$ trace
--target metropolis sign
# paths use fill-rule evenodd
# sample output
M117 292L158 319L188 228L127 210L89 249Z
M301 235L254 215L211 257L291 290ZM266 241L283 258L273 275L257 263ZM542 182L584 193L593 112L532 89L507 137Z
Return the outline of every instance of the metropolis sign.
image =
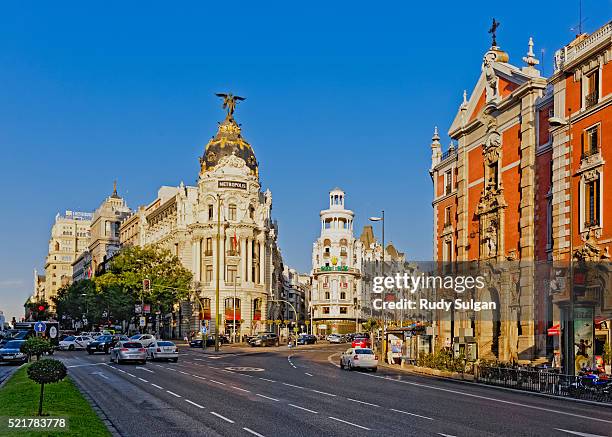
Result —
M239 189L246 190L247 186L246 182L234 181L218 181L218 188L222 188Z

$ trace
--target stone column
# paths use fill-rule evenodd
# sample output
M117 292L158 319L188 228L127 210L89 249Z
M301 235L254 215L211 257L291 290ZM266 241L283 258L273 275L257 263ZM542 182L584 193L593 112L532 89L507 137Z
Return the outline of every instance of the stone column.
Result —
M247 271L246 280L249 282L253 282L252 274L253 260L252 253L253 255L253 241L252 237L248 237L247 242Z
M197 281L201 282L202 280L202 238L199 238L196 244L196 251L197 249L196 258L197 265L196 268L196 277Z
M259 242L259 284L264 284L265 282L265 251L266 253L265 241L261 240Z
M196 280L199 280L197 275L198 269L198 263L197 248L198 242L196 241L192 241L192 271L196 273Z
M240 242L240 270L241 282L243 285L246 281L247 258L247 252L246 237L241 237Z

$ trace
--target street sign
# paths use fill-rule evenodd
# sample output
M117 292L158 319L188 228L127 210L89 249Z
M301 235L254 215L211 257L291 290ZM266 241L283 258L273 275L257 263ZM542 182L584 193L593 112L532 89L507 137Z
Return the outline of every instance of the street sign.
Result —
M146 325L146 317L140 317L139 322L140 327L145 327Z
M204 325L202 325L201 329L201 333L204 335L208 334L207 333L207 327Z
M42 333L46 331L45 323L43 322L37 322L36 324L35 322L34 328L35 332L40 333Z
M296 334L297 333L299 329L298 328L297 326L293 328L293 330Z

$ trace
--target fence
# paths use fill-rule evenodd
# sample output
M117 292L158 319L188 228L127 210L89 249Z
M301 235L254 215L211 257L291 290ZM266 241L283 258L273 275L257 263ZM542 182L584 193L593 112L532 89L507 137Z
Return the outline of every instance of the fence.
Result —
M612 403L612 382L606 382L594 383L592 378L584 376L578 376L566 375L543 370L528 370L513 368L487 367L479 367L476 372L476 380L481 383L527 391L601 402Z

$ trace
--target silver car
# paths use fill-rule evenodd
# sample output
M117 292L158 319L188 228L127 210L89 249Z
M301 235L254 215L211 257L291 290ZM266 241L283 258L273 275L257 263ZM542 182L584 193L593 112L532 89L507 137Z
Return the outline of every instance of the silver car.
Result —
M110 361L119 364L128 361L134 361L146 364L147 354L146 350L141 343L133 341L119 341L110 351Z
M166 359L174 362L178 362L178 348L173 342L169 341L160 340L156 340L148 346L147 351L147 358L153 360L153 361L158 360Z

